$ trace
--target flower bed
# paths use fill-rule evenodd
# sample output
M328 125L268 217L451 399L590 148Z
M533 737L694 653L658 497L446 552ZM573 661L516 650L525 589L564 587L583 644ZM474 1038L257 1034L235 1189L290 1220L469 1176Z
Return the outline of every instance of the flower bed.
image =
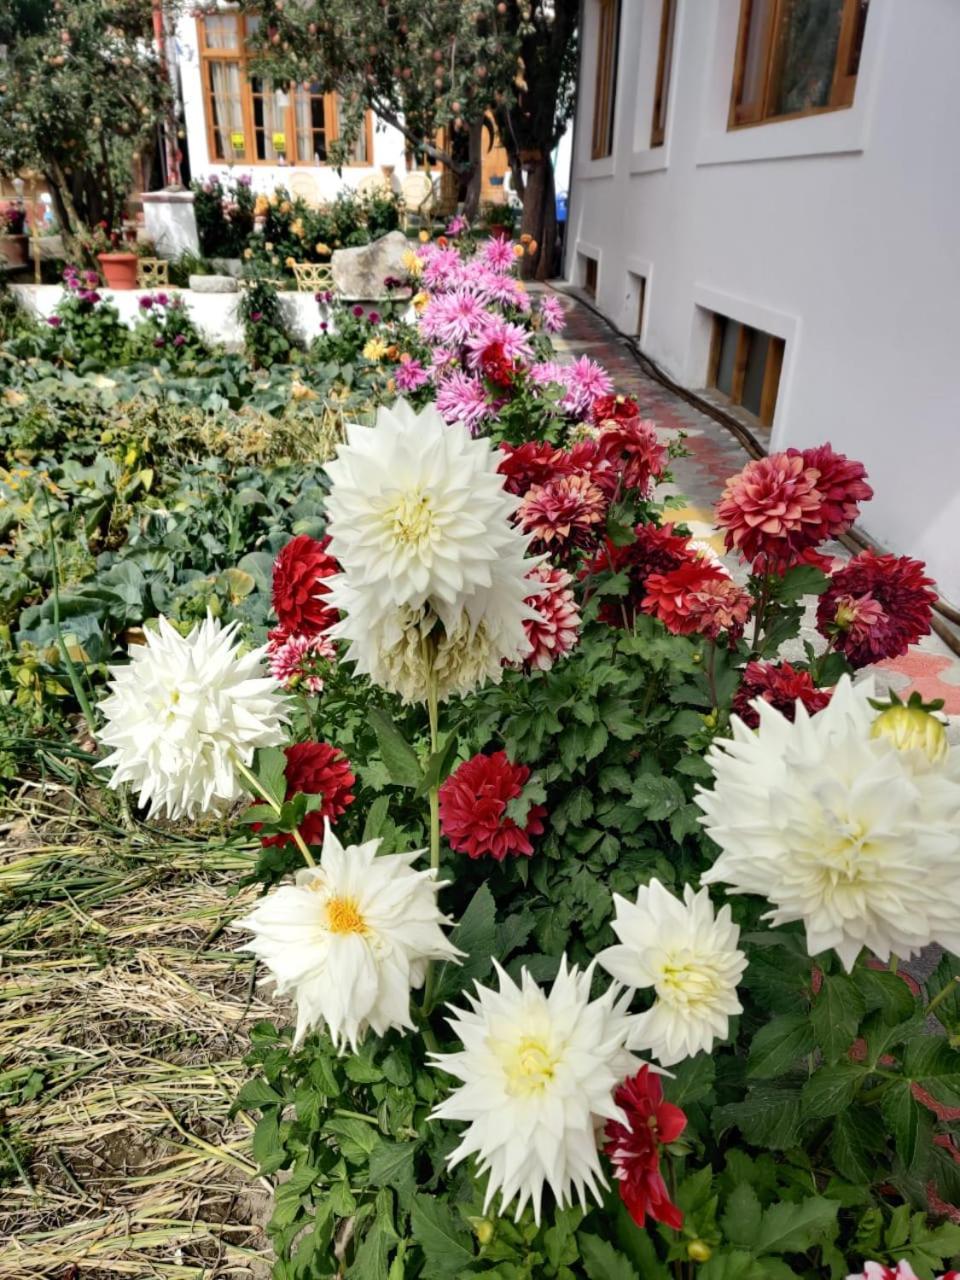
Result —
M4 582L22 705L50 705L102 745L92 767L112 791L129 790L151 820L230 833L250 851L249 875L266 893L233 928L276 991L277 1019L256 1026L238 1108L254 1115L253 1158L278 1183L270 1231L280 1276L762 1279L943 1274L960 1254L958 1166L960 911L960 775L935 706L878 698L865 665L903 652L928 629L933 590L916 561L866 553L837 568L820 549L850 526L872 493L861 466L824 446L753 461L729 481L716 513L739 574L673 522L659 493L676 450L589 357L561 366L549 343L564 317L555 298L531 299L512 273L519 246L440 239L410 255L416 321L346 310L295 370L249 375L241 400L282 382L300 422L335 397L343 409L311 460L240 463L202 414L183 437L122 458L107 504L92 480L88 388L70 440L63 422L6 483L12 489L11 574ZM820 642L788 665L778 657L814 596ZM898 967L933 942L947 950L921 981ZM28 368L3 393L36 414ZM51 720L40 717L37 734L54 751Z

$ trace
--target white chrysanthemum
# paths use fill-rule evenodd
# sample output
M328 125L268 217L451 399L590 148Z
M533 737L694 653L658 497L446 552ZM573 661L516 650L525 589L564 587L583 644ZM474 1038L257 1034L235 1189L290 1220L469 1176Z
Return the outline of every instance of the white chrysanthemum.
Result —
M97 766L114 770L108 784L113 789L129 783L151 815L165 812L171 818L192 817L235 802L245 791L236 764L251 765L256 749L281 745L286 739L286 701L276 680L265 674L262 648L239 654L234 623L225 627L209 616L184 639L163 616L158 631L145 631L146 643L129 648L130 664L110 668L110 693L98 706L106 722L97 737L113 751Z
M379 839L344 848L327 823L320 863L298 871L295 884L274 889L232 927L252 930L255 939L243 947L264 961L280 995L292 994L297 1005L296 1047L310 1030L325 1023L334 1044L348 1043L355 1052L368 1027L381 1036L391 1028L412 1029L409 989L422 987L430 959L455 960L460 954L441 930L452 922L437 909L437 892L444 882L437 882L431 869L415 870L411 867L424 851L377 856Z
M501 617L527 617L523 602L530 589L524 577L535 561L524 559L530 539L510 522L520 500L506 492L497 470L499 455L485 438L474 439L462 425L447 425L431 403L419 415L402 399L391 408L380 407L375 428L348 425L346 442L326 469L333 483L325 504L331 553L342 564L343 574L328 581L332 603L337 604L336 585L342 583L381 612L393 608L430 609L440 618L447 632L453 633L467 609L473 630L491 610Z
M732 921L729 905L715 915L707 888L696 893L686 884L682 903L655 879L639 889L635 904L614 894L616 917L612 926L621 943L600 953L597 960L614 978L632 988L654 987L657 999L650 1009L634 1017L629 1042L631 1048L649 1052L665 1067L712 1048L714 1040L727 1038L729 1017L742 1011L735 987L746 966L746 957L737 947L739 928Z
M480 1175L489 1172L483 1212L500 1191L502 1212L517 1198L516 1218L530 1200L539 1223L544 1184L549 1185L560 1205L572 1203L574 1190L585 1208L588 1195L600 1199L600 1189L606 1185L598 1156L596 1130L606 1119L625 1119L612 1097L615 1086L642 1065L624 1048L631 1023L625 1009L630 996L614 984L596 1001L589 998L594 965L584 972L568 967L564 956L549 996L543 992L524 969L519 988L498 965L499 991L478 986L469 1010L455 1010L449 1024L464 1045L461 1052L433 1055L433 1063L462 1082L432 1113L433 1118L469 1122L461 1142L448 1160L451 1166L475 1154Z
M873 736L872 680L854 686L844 676L827 707L811 718L798 701L793 724L761 698L754 701L761 723L755 733L733 716L733 739L716 742L707 757L715 775L715 788L698 796L705 826L723 851L702 882L729 884L733 891L764 895L773 904L772 923L804 921L810 955L833 947L849 972L863 946L885 961L892 954L906 959L934 941L960 954L960 772L955 754L933 761L921 750L900 750L890 735Z

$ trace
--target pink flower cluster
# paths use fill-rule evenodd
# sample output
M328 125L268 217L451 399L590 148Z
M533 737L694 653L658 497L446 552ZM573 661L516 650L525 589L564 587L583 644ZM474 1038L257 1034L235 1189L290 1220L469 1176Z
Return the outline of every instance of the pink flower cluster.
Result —
M849 1275L846 1280L919 1280L909 1262L903 1259L894 1265L890 1266L873 1261L865 1262L863 1271ZM960 1272L951 1269L936 1280L960 1280Z

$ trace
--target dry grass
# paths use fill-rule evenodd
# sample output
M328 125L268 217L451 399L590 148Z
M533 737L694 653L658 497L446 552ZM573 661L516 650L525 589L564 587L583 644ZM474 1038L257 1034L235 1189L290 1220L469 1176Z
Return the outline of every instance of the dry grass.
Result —
M235 953L236 940L224 926L256 896L253 888L228 898L251 860L242 848L142 835L116 836L72 798L67 818L60 788L33 786L10 805L0 826L0 1045L0 1276L5 1280L97 1280L101 1277L261 1277L269 1275L269 1252L262 1226L269 1215L270 1189L258 1181L249 1150L250 1120L228 1117L232 1099L245 1077L246 1026L276 1013L254 991L252 961Z

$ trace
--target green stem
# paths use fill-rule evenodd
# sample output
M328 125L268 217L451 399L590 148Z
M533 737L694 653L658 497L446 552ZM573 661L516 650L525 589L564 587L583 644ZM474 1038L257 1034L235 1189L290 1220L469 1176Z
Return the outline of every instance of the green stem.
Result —
M758 654L768 604L769 584L769 576L764 574L757 601L751 648L752 654Z
M43 488L43 492L50 535L53 566L52 588L53 602L53 615L58 649L67 672L68 678L91 735L96 736L96 719L81 683L74 663L70 655L61 631L59 590L60 566L57 544L47 490Z
M281 812L281 806L265 789L257 777L248 767L238 760L236 764L238 771L248 782L252 791L266 802L278 816ZM316 863L299 829L294 829L292 836L308 866L314 867Z
M899 963L899 959L896 955L892 955L889 964L889 971L895 975L898 973Z
M432 657L432 650L425 646L425 656L427 668L427 704L430 734L430 752L433 757L438 750L439 730L438 697L437 679ZM439 795L439 787L435 785L428 790L430 838L430 866L436 877L439 869L440 851ZM433 1007L436 972L434 963L429 961L424 986L424 994L421 1008L425 1024ZM424 1032L425 1038L429 1027L425 1025ZM435 1040L431 1047L436 1048Z
M955 976L946 984L936 996L935 995L926 1007L925 1012L928 1015L938 1008L941 1003L950 996L956 993L957 989L957 984L960 983L960 977Z

